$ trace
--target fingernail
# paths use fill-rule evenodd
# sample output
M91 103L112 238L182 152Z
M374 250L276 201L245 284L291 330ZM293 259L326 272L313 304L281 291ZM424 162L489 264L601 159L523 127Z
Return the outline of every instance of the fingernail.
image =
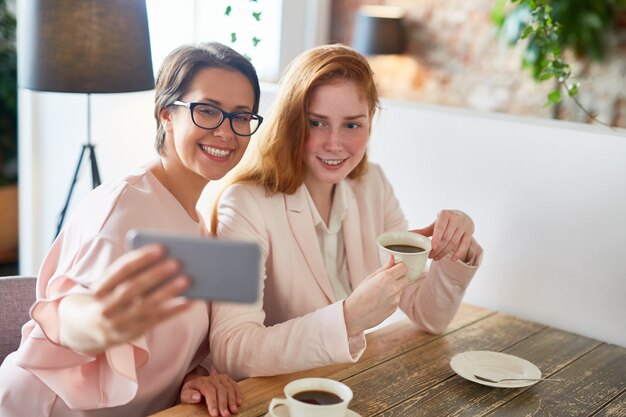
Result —
M198 402L196 401L200 401L201 397L202 396L198 393L194 393L191 398L192 400Z
M173 259L169 259L166 264L167 271L170 272L175 272L178 268L178 263L177 261Z
M230 414L228 410L226 409L222 409L222 416L230 416Z
M213 408L210 410L210 414L213 416L218 416L218 414L219 414L217 409Z
M186 276L178 276L174 281L176 288L181 289L187 287L189 280Z
M148 248L148 252L152 255L159 255L163 253L164 251L164 249L162 245L158 244L153 244Z

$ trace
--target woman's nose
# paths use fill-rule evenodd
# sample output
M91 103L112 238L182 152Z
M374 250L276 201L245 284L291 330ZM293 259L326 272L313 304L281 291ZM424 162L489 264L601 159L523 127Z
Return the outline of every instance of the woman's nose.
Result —
M224 140L228 140L232 139L235 135L234 131L233 131L231 126L230 119L226 118L225 118L221 124L216 128L213 130L213 134L218 137L222 138Z
M343 146L342 144L341 137L338 132L334 131L332 131L327 139L325 143L325 146L326 150L332 151L336 151L341 150Z

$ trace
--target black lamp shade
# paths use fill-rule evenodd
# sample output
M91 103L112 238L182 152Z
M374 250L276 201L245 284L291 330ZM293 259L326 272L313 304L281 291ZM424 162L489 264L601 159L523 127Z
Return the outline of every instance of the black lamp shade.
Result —
M403 18L404 14L400 8L391 6L362 6L359 10L356 18L352 43L352 47L359 52L365 55L392 54L400 54L405 52L406 46L406 39Z
M144 0L25 0L24 12L19 23L24 26L21 32L23 38L20 61L19 82L21 87L41 91L80 93L116 93L149 90L154 88L154 81L146 5Z

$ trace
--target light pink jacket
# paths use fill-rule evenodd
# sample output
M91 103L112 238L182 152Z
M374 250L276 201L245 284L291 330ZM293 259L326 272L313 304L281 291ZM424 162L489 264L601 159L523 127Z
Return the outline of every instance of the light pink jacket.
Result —
M255 304L213 303L210 338L213 361L218 370L236 378L287 373L334 363L357 361L365 348L365 336L350 339L347 334L343 314L343 300L335 302L317 238L313 219L303 186L290 196L282 193L267 197L263 187L247 184L237 184L229 187L223 194L218 207L219 220L218 235L222 237L257 241L260 245L262 254L262 300ZM347 215L342 225L351 285L355 289L361 281L381 265L375 240L378 234L391 230L406 230L407 223L390 184L379 167L373 163L362 180L348 180ZM420 329L435 333L443 331L457 311L465 290L477 268L458 261L453 263L449 257L432 264L428 273L421 276L405 290L399 305Z

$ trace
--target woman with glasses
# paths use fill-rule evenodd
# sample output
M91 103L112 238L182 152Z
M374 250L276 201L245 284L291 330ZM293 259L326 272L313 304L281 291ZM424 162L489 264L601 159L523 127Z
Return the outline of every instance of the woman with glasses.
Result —
M263 120L258 114L260 88L255 70L245 57L216 42L177 48L165 60L157 77L154 114L157 126L156 145L158 156L153 163L136 170L121 180L103 184L91 192L75 210L44 259L38 278L36 302L31 310L32 320L25 325L21 347L6 358L0 369L0 413L3 417L24 416L145 416L171 406L178 400L200 403L203 396L210 415L230 416L241 403L240 390L231 378L219 374L208 364L201 366L208 353L209 306L206 302L187 300L179 296L189 285L188 278L180 274L178 261L168 258L160 244L125 253L125 235L131 228L151 229L197 236L201 235L201 223L195 205L208 181L220 179L240 161L250 139Z
M356 361L365 349L364 331L380 323L400 307L421 330L435 333L442 332L456 313L462 297L480 262L483 251L473 237L474 224L466 214L455 210L442 210L433 224L416 232L432 237L431 268L411 284L406 277L406 267L391 258L381 266L375 238L382 232L407 229L407 222L392 189L379 166L367 162L366 150L372 119L379 104L371 70L365 58L346 46L328 45L312 49L296 58L283 77L270 120L257 139L259 147L250 163L237 168L230 185L223 192L213 214L213 230L221 237L256 240L260 244L264 265L262 280L263 299L254 305L213 303L211 319L211 350L216 367L236 378L287 373L334 363Z

